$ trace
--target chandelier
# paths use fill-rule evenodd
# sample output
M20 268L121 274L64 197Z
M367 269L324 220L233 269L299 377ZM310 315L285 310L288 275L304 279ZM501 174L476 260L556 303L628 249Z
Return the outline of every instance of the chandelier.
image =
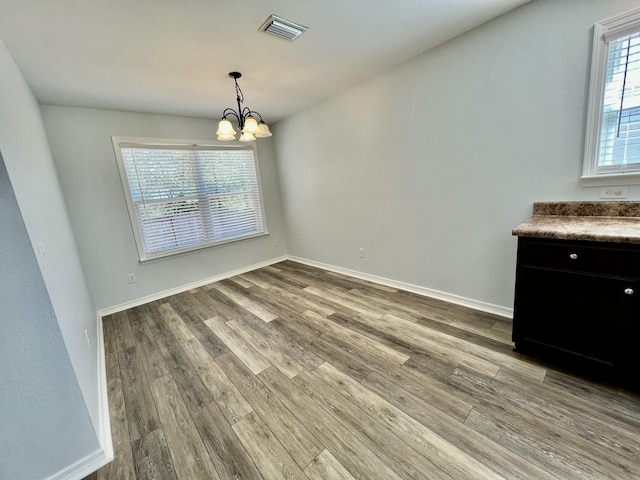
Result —
M237 80L243 75L239 72L229 72L229 77L234 79L236 92L237 111L231 108L226 108L219 123L217 134L217 139L224 141L235 140L237 133L228 117L235 117L241 132L239 141L244 142L255 141L256 138L263 138L272 136L268 126L263 120L261 116L258 112L251 110L247 107L243 107L244 97ZM259 117L259 122L255 117Z

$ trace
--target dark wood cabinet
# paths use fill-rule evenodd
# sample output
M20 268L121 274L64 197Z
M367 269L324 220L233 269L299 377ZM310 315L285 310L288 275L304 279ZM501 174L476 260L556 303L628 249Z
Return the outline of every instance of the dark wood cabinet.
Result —
M637 389L640 373L640 246L631 244L519 237L513 327L513 340L517 351L561 364L630 388Z

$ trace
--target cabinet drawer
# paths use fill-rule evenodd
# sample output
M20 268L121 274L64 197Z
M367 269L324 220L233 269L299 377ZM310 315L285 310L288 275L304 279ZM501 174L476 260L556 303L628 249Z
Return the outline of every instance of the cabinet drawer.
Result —
M552 240L520 237L519 241L518 254L520 264L533 266L617 275L637 275L640 271L640 248L636 245L596 242L554 241Z

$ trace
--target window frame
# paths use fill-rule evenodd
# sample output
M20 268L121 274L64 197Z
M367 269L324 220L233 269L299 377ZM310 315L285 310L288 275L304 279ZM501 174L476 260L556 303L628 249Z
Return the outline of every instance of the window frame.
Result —
M593 28L593 36L591 66L585 136L585 144L582 175L581 180L584 186L634 185L640 184L640 171L619 172L598 172L598 153L600 138L609 45L610 41L640 31L640 8L638 8L595 24Z
M257 149L255 143L224 143L202 139L166 138L111 136L122 188L140 262L144 263L190 253L217 246L239 242L269 235ZM259 207L261 211L263 228L261 232L217 241L208 241L192 246L167 250L160 252L146 253L141 226L138 220L135 200L133 199L131 186L127 173L121 149L133 146L139 147L170 148L196 150L198 146L208 150L252 150L259 201Z

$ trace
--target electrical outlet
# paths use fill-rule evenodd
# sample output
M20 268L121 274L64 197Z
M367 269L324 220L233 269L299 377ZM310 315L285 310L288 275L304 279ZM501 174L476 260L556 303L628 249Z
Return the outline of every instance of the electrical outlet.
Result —
M273 237L272 242L273 246L276 247L278 246L278 239L277 237Z
M627 198L628 192L628 186L618 186L614 187L601 187L600 198L603 199L622 199Z
M363 248L359 248L359 257L361 258L365 258L365 249Z
M136 283L136 278L134 273L129 273L127 276L128 282L129 284L133 284Z

